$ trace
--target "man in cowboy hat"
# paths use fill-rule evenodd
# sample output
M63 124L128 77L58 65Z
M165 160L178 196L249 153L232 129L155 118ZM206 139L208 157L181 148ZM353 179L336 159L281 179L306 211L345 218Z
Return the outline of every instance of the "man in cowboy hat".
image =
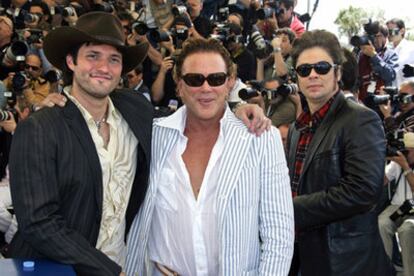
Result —
M46 258L72 265L79 275L121 275L125 259L125 237L145 195L149 168L152 118L152 108L143 95L122 91L112 93L119 82L122 73L132 71L146 56L148 44L127 47L124 43L125 39L121 23L116 17L108 13L92 12L78 18L76 27L62 27L50 32L44 41L45 54L52 64L63 71L67 86L65 90L66 104L62 107L47 108L37 112L19 125L14 135L10 161L11 191L19 229L9 247L8 256L15 258Z

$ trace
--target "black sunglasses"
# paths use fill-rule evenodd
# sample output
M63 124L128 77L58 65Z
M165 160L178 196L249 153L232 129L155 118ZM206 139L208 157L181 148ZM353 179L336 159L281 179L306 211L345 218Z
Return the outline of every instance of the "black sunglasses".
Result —
M207 80L208 84L213 87L219 86L224 84L227 78L227 73L221 72L217 73L215 73L209 74L206 78L204 75L196 73L189 73L182 76L182 78L187 85L193 87L199 87L203 85L206 80Z
M331 69L331 68L335 68L338 66L335 64L331 64L328 62L324 61L320 61L320 62L313 64L303 64L298 66L295 70L299 76L304 77L305 77L309 76L312 70L313 68L317 74L323 75L327 74Z
M25 65L25 69L29 70L30 69L34 71L39 71L40 69L40 67L34 66L27 64Z

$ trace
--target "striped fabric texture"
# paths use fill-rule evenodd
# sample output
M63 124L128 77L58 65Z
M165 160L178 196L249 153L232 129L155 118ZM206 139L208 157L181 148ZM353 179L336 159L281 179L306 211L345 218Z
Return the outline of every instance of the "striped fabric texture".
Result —
M217 216L220 240L210 242L218 242L220 249L220 275L287 275L289 270L293 251L294 234L293 209L288 172L281 140L279 133L275 128L258 137L248 132L246 127L230 112L226 112L224 116L229 116L228 121L224 128L225 149L222 156L222 166L219 173L219 181L217 191ZM159 175L159 171L176 142L179 132L155 122L152 143L152 159L148 192L141 209L134 221L127 241L128 253L126 265L127 275L151 275L150 264L145 260L148 234L150 228L153 209L156 198Z

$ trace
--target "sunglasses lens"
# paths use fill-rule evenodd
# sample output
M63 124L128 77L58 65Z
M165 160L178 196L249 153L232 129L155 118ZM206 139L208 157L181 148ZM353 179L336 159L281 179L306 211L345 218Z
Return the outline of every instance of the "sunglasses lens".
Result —
M296 72L302 77L306 77L310 74L312 69L312 65L308 64L303 64L301 65L296 68Z
M198 87L202 86L205 80L207 80L208 84L213 87L214 86L218 86L222 85L226 81L227 75L226 73L214 73L210 74L206 77L203 76L205 75L193 73L185 74L182 78L187 85L193 87Z
M314 65L314 70L315 68L316 73L324 75L328 73L332 67L332 65L327 62L318 62L318 63Z
M310 75L312 68L314 68L314 69L317 74L324 75L328 73L331 69L333 66L329 63L325 61L322 61L315 64L303 64L297 67L296 70L299 76L304 77L306 77Z
M227 76L227 74L225 73L214 73L209 75L208 74L207 80L209 85L212 86L219 86L224 84L226 80Z
M204 83L205 79L203 75L201 74L194 74L190 73L188 74L187 74L182 77L185 83L190 86L194 87L198 87L202 85Z

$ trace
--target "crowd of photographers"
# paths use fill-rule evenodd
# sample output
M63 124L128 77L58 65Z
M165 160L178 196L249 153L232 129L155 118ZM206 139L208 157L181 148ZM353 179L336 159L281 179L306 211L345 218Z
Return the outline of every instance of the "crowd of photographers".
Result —
M237 80L228 100L231 107L242 101L259 104L286 140L288 127L308 107L296 83L296 74L290 54L294 43L305 31L304 23L310 19L309 15L299 15L294 10L297 1L289 0L254 1L245 0L229 1L189 0L185 1L159 0L127 1L80 0L71 2L63 0L12 0L3 2L0 6L0 112L1 178L7 183L7 172L8 152L16 123L44 106L44 100L52 94L61 92L65 82L59 71L52 67L45 57L43 50L42 39L49 31L58 26L73 26L80 15L95 10L116 13L122 23L129 46L148 41L150 46L147 58L139 67L125 74L119 86L131 88L136 93L142 93L153 104L157 116L164 116L172 113L182 104L176 93L172 70L185 40L190 37L201 37L219 39L228 50L237 68ZM379 225L386 252L397 266L403 264L405 275L414 275L414 225L412 193L414 189L414 87L414 44L405 39L406 31L404 21L393 18L384 24L374 20L364 24L364 36L355 35L351 40L352 50L343 49L346 62L342 65L343 74L341 88L347 98L374 109L383 120L387 140L386 193L383 210L379 217ZM11 204L9 193L1 192L0 231L6 233L6 243L16 230L16 223L6 207ZM397 243L401 247L402 263L398 256Z

